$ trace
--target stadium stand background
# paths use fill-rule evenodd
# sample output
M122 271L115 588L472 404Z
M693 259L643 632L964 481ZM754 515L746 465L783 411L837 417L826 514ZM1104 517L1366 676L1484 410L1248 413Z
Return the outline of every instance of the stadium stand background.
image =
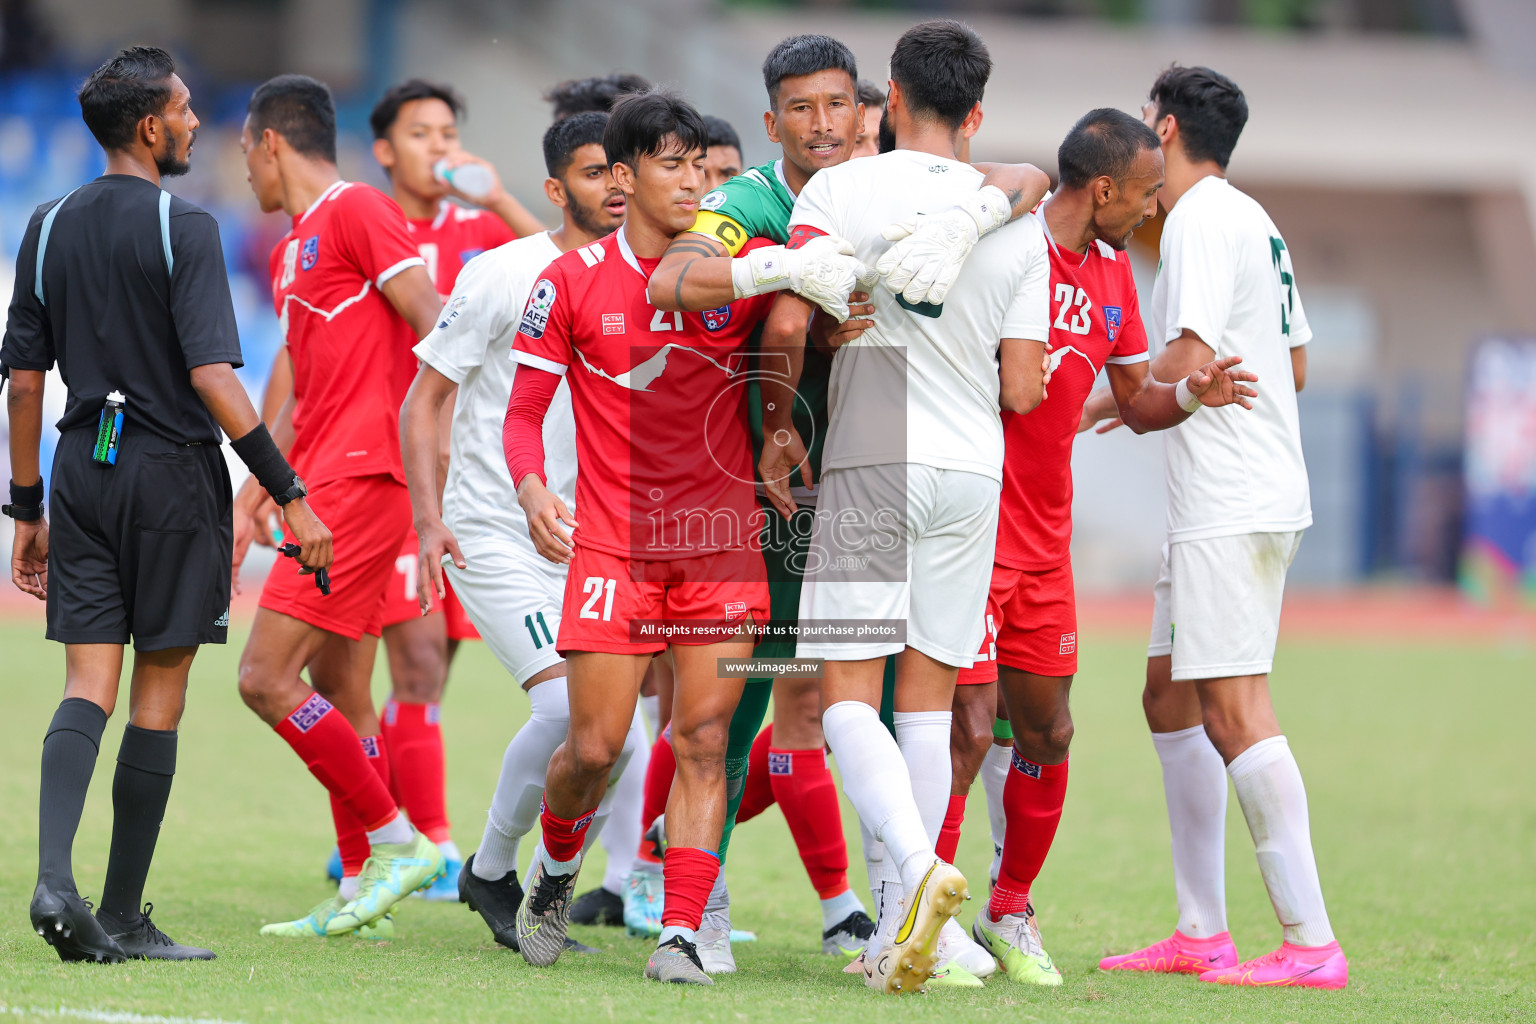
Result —
M736 123L750 164L772 155L759 127L763 102L756 67L771 43L791 32L828 31L851 44L867 77L882 79L891 42L910 21L932 12L967 18L985 35L997 61L976 157L1029 160L1054 171L1056 143L1080 113L1099 104L1136 110L1156 72L1174 60L1227 70L1247 92L1253 113L1231 168L1233 181L1263 202L1287 236L1315 332L1308 387L1300 399L1316 520L1291 577L1300 585L1338 585L1388 578L1442 582L1454 579L1463 548L1465 381L1469 356L1485 336L1536 336L1536 136L1517 129L1536 107L1536 5L1527 0L966 0L926 3L786 3L689 0L498 2L494 0L7 0L0 7L0 280L10 285L10 263L31 208L100 172L101 159L78 117L73 88L86 71L118 46L145 40L170 47L182 65L203 122L192 174L171 186L219 217L247 362L242 379L258 393L278 337L266 279L267 251L285 226L254 210L236 140L251 85L278 71L304 71L331 82L342 110L344 176L384 184L367 151L366 110L387 83L415 73L451 82L470 99L465 146L496 163L506 184L534 211L546 210L537 140L549 114L538 94L560 79L624 68L682 88L706 110ZM1119 433L1079 443L1076 560L1083 588L1145 587L1163 534L1160 441ZM1132 251L1147 298L1156 262L1157 221L1139 231ZM1536 431L1522 456L1536 466Z

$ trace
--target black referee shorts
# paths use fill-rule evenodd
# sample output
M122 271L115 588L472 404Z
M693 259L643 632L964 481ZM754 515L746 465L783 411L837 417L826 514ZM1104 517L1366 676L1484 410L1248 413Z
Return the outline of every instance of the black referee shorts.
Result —
M67 644L132 642L141 651L226 642L232 559L232 494L227 468L218 445L185 446L155 436L129 422L124 429L116 466L101 465L92 460L95 430L69 430L60 437L50 481L47 638Z

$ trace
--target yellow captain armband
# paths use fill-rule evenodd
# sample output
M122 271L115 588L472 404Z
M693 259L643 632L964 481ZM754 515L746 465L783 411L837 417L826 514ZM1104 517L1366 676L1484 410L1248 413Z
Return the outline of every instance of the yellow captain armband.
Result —
M745 228L732 218L717 212L702 210L696 214L695 222L689 231L707 236L725 246L729 255L733 257L737 256L751 237Z

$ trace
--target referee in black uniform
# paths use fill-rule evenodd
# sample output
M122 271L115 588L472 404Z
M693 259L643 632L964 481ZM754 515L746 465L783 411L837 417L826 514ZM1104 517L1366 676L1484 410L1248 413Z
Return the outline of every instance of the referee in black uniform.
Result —
M226 641L232 558L231 486L220 449L220 430L282 508L308 571L330 567L332 536L303 501L304 487L272 441L233 371L242 361L217 226L211 215L161 190L161 177L185 174L198 122L169 54L156 48L126 49L87 78L78 95L84 121L107 153L107 174L36 210L23 237L0 359L10 371L10 501L3 510L16 520L12 582L47 603L47 637L65 644L65 692L44 738L40 792L38 880L29 914L34 928L65 960L210 959L214 953L176 943L155 927L140 904L175 768L177 733L191 663L199 644ZM100 907L94 915L75 887L70 853L106 720L115 708L126 643L134 642L130 707L113 784L114 829ZM51 477L51 531L45 516L39 457L45 373L56 361L69 392Z

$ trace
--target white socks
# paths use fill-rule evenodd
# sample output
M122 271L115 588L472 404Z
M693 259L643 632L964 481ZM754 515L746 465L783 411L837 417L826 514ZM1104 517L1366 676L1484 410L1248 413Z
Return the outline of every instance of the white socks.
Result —
M1207 938L1227 931L1224 874L1224 850L1227 792L1226 767L1201 725L1174 732L1151 734L1161 764L1170 832L1180 932L1192 938Z
M880 899L880 891L881 871L886 859L885 847L859 816L861 844L869 887L877 912Z
M537 684L527 692L532 708L529 720L521 727L507 746L480 847L475 854L472 869L475 876L491 882L517 869L519 839L532 829L537 821L550 757L564 740L569 729L569 710L567 680L563 677L554 677Z
M1227 768L1255 845L1260 870L1287 942L1304 947L1322 946L1334 941L1323 898L1311 842L1306 794L1300 772L1284 735L1259 741L1240 754Z
M936 843L943 826L952 787L950 745L952 711L934 711L930 712L894 712L893 717L898 747L907 766L913 794L931 845ZM923 863L918 871L919 879L930 865Z
M979 772L986 796L991 839L994 850L994 858L990 873L994 884L999 874L1001 863L1001 854L1006 832L1006 815L1003 803L1003 794L1011 761L1012 744L1000 745L993 743L989 747Z
M852 914L864 910L863 906L851 888L838 896L820 901L823 920L823 932L829 930L840 924Z
M655 695L646 696L641 695L638 702L639 709L643 716L648 735L653 738L657 735L659 728L659 696Z
M845 793L873 834L886 845L887 862L900 867L906 887L917 886L935 855L922 815L914 798L912 783L902 751L880 720L876 709L860 701L841 701L824 710L823 731L840 768ZM947 737L942 764L946 797L949 784ZM944 811L939 809L940 826Z
M644 781L651 749L642 719L642 710L638 710L625 746L635 746L627 765L610 789L613 795L612 811L598 836L606 855L606 866L602 888L619 896L623 894L641 838L640 823L644 794Z
M396 816L384 826L366 833L367 838L370 845L388 844L393 845L407 843L414 839L415 829L404 815L397 812Z

